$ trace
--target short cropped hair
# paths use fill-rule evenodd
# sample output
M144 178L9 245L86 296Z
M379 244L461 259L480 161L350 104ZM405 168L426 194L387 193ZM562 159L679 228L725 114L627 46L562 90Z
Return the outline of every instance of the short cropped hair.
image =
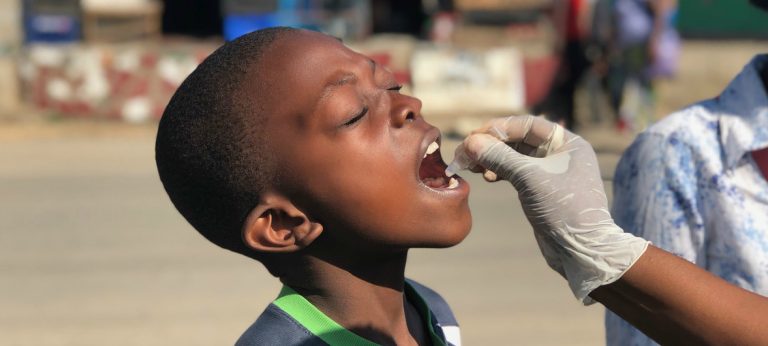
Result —
M247 76L260 76L259 71L264 68L260 62L266 50L281 36L296 29L278 27L253 32L225 44L205 59L182 83L169 102L160 120L155 149L157 169L164 187L175 207L198 232L218 246L255 258L256 254L244 244L241 232L247 215L257 204L262 193L275 177L274 162L261 140L264 134L263 126L266 116L260 103L264 98L264 83L248 81L248 89L244 88Z

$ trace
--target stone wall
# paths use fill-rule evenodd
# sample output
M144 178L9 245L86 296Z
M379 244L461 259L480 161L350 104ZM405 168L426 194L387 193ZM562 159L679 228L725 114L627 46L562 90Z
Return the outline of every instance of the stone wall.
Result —
M126 44L95 45L77 44L65 45L35 44L24 47L19 54L19 75L24 102L38 109L49 111L65 117L80 117L124 120L130 122L142 122L158 119L176 88L198 64L221 43L216 42L204 43L189 43L143 44L138 43Z

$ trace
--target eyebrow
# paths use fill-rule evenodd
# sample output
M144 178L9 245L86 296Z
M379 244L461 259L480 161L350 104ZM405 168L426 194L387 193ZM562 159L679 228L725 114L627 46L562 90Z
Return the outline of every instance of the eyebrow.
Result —
M335 78L327 83L326 84L323 89L320 99L322 99L326 97L330 94L332 90L344 85L357 82L358 78L356 75L350 72L344 72L339 78ZM367 58L367 62L371 68L372 75L375 75L376 71L376 63L372 58Z
M367 60L370 66L371 66L372 74L373 75L375 76L377 64L373 59L369 58L367 58Z

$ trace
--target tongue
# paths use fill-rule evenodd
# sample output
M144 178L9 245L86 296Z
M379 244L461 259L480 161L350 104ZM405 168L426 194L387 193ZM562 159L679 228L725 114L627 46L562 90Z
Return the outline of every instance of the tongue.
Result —
M419 177L424 180L431 178L436 178L445 177L445 173L444 173L446 166L443 162L441 157L439 155L439 151L434 153L426 156L421 163L419 171Z
M437 177L433 178L429 177L422 180L424 184L431 188L441 188L447 186L447 182L445 178L446 177Z

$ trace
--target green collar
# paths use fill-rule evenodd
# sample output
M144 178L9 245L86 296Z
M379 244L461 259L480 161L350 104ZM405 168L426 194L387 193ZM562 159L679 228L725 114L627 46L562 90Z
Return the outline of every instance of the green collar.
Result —
M378 345L346 329L327 316L294 290L287 286L283 286L279 297L272 303L288 314L309 331L330 345L371 346ZM427 323L428 329L433 346L445 346L444 342L433 329L433 317L425 301L408 282L405 283L405 297L418 309L423 320Z

